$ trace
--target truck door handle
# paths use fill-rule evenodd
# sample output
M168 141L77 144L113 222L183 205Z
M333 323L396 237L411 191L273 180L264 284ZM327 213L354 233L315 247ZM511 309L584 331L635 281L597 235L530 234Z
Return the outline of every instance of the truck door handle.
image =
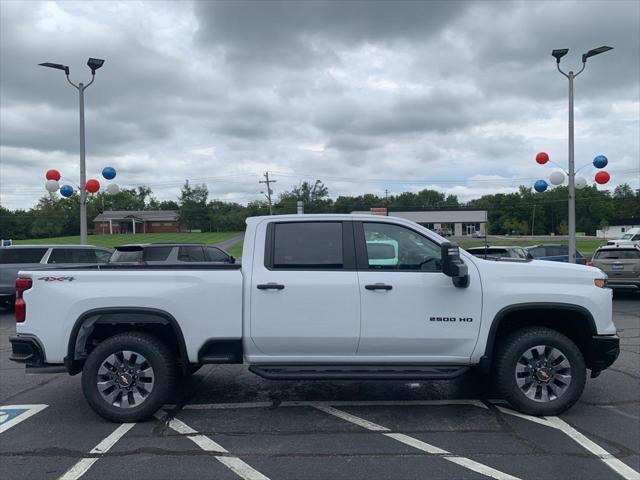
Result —
M275 282L271 282L269 283L263 284L259 284L258 283L257 288L261 290L281 290L285 288L285 286L281 284L273 283Z
M392 289L392 286L381 283L375 283L377 284L373 284L365 285L365 289L370 290L383 290L388 291Z

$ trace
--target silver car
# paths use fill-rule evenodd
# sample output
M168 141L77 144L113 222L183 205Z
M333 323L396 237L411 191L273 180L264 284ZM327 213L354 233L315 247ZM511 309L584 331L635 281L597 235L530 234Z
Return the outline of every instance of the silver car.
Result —
M11 306L15 296L15 281L19 271L43 267L50 265L62 266L69 265L105 263L109 261L112 251L107 249L88 245L15 245L6 247L0 247L0 303L4 306Z
M608 285L614 288L618 287L623 288L640 288L640 247L634 245L618 246L612 246L608 245L599 248L594 254L590 265L600 268L608 277Z

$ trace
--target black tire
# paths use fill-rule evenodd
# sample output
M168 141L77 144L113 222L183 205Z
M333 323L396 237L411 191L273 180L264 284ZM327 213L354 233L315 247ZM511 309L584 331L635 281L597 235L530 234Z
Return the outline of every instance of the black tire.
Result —
M176 360L169 348L157 338L148 334L136 332L129 332L116 335L102 342L92 351L84 364L82 378L82 387L85 398L93 410L99 415L108 420L115 422L136 422L148 419L160 408L165 404L175 384L177 375ZM102 365L110 356L123 351L130 351L143 356L147 363L152 368L153 382L151 390L139 405L127 408L109 403L100 392L98 385L98 372Z
M554 330L542 327L528 327L514 331L501 340L497 350L494 366L494 371L497 387L503 397L516 409L527 414L539 416L556 415L570 408L580 397L584 389L586 378L586 365L582 354L574 342L566 336ZM547 346L560 352L569 363L570 382L556 398L534 400L527 395L526 390L535 397L545 389L550 388L557 389L556 385L546 386L554 381L555 372L551 372L551 380L539 382L539 378L534 374L522 373L532 380L531 385L527 388L526 380L520 380L525 384L521 389L516 378L516 368L522 357L532 352L535 346ZM541 369L540 377L548 377L549 373L548 369ZM530 388L538 389L539 385L539 390L530 391ZM558 380L558 385L565 383ZM550 396L549 389L546 394Z

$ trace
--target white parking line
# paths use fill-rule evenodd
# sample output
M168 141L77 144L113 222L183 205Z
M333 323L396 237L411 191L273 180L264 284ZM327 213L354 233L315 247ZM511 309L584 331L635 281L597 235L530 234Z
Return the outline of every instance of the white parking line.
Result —
M496 406L500 411L506 414L522 418L552 428L559 430L581 446L595 455L610 468L627 480L640 480L640 473L633 469L578 431L563 420L556 416L548 417L535 417L520 413L501 406Z
M199 433L195 430L178 419L174 418L169 421L168 426L175 431L186 436L204 451L225 454L229 453L226 449L208 437ZM214 458L231 470L244 480L270 480L265 476L236 456L228 455L214 455ZM158 419L162 420L166 412L160 411L155 415Z
M105 453L133 427L136 423L124 423L119 426L108 436L104 439L90 451L90 454L100 455ZM87 457L80 460L59 478L59 480L76 480L82 477L100 457L96 456L97 457Z
M195 404L185 405L182 409L189 410L207 410L230 409L255 408L292 407L304 406L313 407L317 405L336 406L436 406L459 405L470 405L485 409L489 408L482 401L469 399L455 399L453 400L418 400L396 401L392 400L388 401L383 400L379 401L342 401L338 400L334 401L286 401L278 403L270 401L254 402L227 403L207 404Z
M2 433L48 407L48 405L40 404L31 404L27 405L8 405L0 406L0 412L2 412L2 418L0 421L0 433ZM11 410L12 411L21 410L25 410L12 417L11 416ZM4 419L5 416L7 420Z
M454 455L449 452L407 435L399 433L393 433L387 428L333 407L320 404L315 404L315 408L324 412L335 416L355 424L371 431L380 432L385 436L432 455L437 455L443 459L478 473L499 480L519 480L518 477L513 476L467 458Z

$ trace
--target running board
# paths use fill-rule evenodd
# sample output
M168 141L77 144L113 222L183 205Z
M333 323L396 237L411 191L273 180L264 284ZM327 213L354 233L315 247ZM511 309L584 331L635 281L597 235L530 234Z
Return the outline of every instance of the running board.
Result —
M357 380L364 380L368 379L375 380L400 380L451 379L459 376L469 370L469 366L451 365L336 365L288 365L263 364L250 366L249 371L264 378L273 380L290 379Z

